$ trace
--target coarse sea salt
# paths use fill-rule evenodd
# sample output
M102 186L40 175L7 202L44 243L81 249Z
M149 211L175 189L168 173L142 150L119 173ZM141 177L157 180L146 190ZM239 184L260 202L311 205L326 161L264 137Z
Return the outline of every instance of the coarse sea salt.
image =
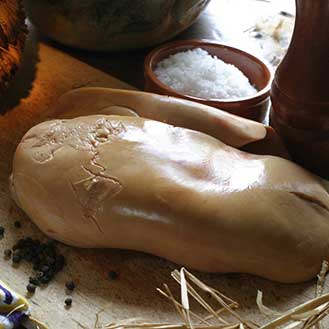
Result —
M238 68L231 64L226 63L215 56L211 56L208 52L200 48L177 53L159 62L154 71L155 74L160 81L180 93L205 99L231 99L247 97L257 93L257 89L251 85L248 79Z

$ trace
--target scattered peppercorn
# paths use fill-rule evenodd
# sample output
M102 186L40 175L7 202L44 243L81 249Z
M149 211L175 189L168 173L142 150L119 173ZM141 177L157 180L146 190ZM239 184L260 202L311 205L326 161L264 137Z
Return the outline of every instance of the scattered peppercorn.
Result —
M13 254L12 258L12 262L16 264L20 263L21 259L21 256L18 254Z
M47 284L54 278L56 274L62 270L66 263L64 256L58 253L56 246L56 242L51 240L46 243L41 243L39 240L28 237L28 238L18 240L16 244L13 247L14 252L12 256L13 263L18 263L22 260L32 263L35 273L31 276L29 280L30 284L37 286L41 284Z
M118 278L118 273L114 271L110 271L108 274L108 277L112 280L114 280Z
M64 302L67 307L68 305L68 307L72 305L72 301L73 301L71 297L67 297Z
M50 269L49 266L45 265L44 264L41 268L41 270L43 273L47 273L49 270Z
M40 279L43 275L43 272L39 271L36 273L36 278Z
M20 221L16 221L15 220L14 225L16 228L21 228L21 226L22 226Z
M29 283L36 285L34 286L39 286L40 284L40 282L38 278L36 277L30 277L29 279Z
M0 227L0 238L3 238L5 232L5 228L1 226Z
M65 284L66 288L70 291L73 291L75 288L75 283L72 281L70 281Z
M46 275L45 275L40 278L40 282L43 284L46 284L50 282L51 281L51 277L50 277Z
M7 250L4 250L4 256L8 259L11 257L12 253L13 252L9 249L5 249Z
M34 284L30 283L26 286L27 291L32 294L34 294L36 290L36 286Z

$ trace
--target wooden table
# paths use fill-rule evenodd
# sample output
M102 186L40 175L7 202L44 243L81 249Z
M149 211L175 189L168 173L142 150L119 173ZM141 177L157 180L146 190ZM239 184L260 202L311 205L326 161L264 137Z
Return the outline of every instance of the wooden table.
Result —
M30 300L33 307L33 315L48 324L52 329L94 328L97 313L102 324L137 317L149 321L173 322L179 319L173 307L154 290L164 282L171 283L170 273L177 265L152 256L134 252L113 250L86 250L60 246L68 261L66 268L46 287L38 290ZM22 69L8 96L7 104L11 109L0 118L0 224L6 227L6 237L0 241L0 253L22 237L30 236L46 239L17 207L11 199L8 187L8 178L11 168L11 161L15 148L21 137L32 125L51 117L49 106L61 94L67 90L81 86L114 86L122 88L143 88L143 59L148 50L139 51L122 54L95 54L66 48L45 40L32 31L28 42ZM269 11L271 4L264 1L248 0L213 0L207 10L194 25L177 38L204 38L223 41L257 52L256 41L250 38L243 32L253 25L259 16ZM255 321L264 322L264 316L259 314L255 301L257 289L264 291L266 305L282 311L314 296L314 281L301 284L289 285L274 283L252 276L235 274L221 275L197 274L201 279L241 303L241 314ZM14 286L17 291L24 294L31 268L29 264L22 264L18 267L12 267L9 262L0 257L0 278ZM78 286L73 294L73 307L67 311L64 307L65 289L65 282L73 279ZM112 270L117 271L120 277L116 280L110 280L107 273ZM13 222L20 219L22 225L22 229L15 229ZM175 284L170 284L175 294L180 293ZM287 0L282 0L281 4L287 7ZM128 83L120 82L115 77Z

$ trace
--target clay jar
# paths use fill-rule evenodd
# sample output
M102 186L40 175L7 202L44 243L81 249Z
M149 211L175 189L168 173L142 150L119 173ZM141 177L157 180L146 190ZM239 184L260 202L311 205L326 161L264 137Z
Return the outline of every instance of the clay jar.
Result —
M273 107L271 114L271 124L283 138L294 160L316 173L329 179L329 87L328 83L329 71L329 0L296 0L296 22L291 44L285 57L277 70L271 89L271 95Z

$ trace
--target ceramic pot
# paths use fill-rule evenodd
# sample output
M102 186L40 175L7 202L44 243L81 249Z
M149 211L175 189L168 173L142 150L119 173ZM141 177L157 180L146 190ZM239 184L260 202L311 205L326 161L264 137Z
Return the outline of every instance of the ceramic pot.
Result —
M104 51L115 51L147 47L160 43L173 37L191 25L211 0L104 0L24 0L27 13L33 24L39 28L42 33L55 40L66 45L89 50Z

